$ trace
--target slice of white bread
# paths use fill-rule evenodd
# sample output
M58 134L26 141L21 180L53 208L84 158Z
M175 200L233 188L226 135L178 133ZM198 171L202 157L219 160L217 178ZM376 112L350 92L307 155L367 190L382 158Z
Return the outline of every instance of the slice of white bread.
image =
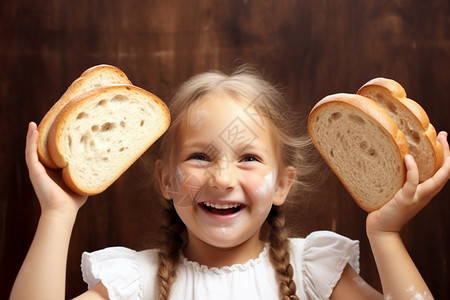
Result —
M57 165L53 162L47 149L48 138L48 134L53 123L59 113L66 104L74 98L89 91L102 86L126 84L131 84L131 83L125 74L119 68L109 65L99 65L90 68L83 72L80 77L73 82L62 96L52 107L42 119L38 127L39 133L38 144L37 144L39 159L47 168L57 169Z
M405 135L407 139L410 153L414 157L419 169L419 181L422 182L433 176L442 163L443 159L443 150L441 145L436 138L436 131L430 122L426 113L418 103L410 99L406 98L406 93L404 89L400 84L393 80L385 78L376 78L369 81L358 90L357 94L364 96L373 100L386 110L386 111L397 124L399 128Z
M406 177L406 172L403 159L408 152L407 140L396 124L384 110L373 101L363 96L352 94L335 94L326 97L317 103L310 113L308 120L308 131L315 146L324 159L334 172L360 207L369 212L378 209L391 199L403 185Z
M56 166L62 169L63 179L70 189L80 194L87 195L92 195L100 193L108 187L140 157L168 128L170 121L169 111L165 103L156 96L140 88L130 85L117 85L94 89L70 101L57 116L50 130L48 138L48 149L51 157Z

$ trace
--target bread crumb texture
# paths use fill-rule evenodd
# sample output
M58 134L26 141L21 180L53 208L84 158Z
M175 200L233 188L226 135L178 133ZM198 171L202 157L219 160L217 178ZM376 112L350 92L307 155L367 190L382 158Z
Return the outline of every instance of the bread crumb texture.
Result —
M319 111L315 112L313 120L310 124L310 132L318 150L355 199L364 209L377 208L384 204L387 198L394 194L403 179L401 167L402 158L398 151L395 143L390 134L380 127L378 123L366 114L349 105L337 104L330 104L319 107Z
M164 132L167 122L157 110L152 106L147 97L143 97L127 90L122 90L126 93L107 92L94 101L84 101L82 105L79 105L76 112L70 114L62 133L61 151L64 155L69 167L72 180L88 191L103 185L109 185L125 170Z

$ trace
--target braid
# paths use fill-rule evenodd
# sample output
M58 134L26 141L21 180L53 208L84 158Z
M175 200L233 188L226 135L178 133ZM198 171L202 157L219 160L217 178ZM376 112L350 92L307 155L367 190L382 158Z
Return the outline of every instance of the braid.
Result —
M285 225L285 217L280 207L273 206L267 220L267 221L270 226L269 240L270 244L269 255L276 272L276 276L279 283L279 289L282 296L282 300L299 299L296 295L296 285L293 279L294 270L290 262L288 235L288 231Z
M157 274L159 289L158 300L165 300L169 299L171 286L176 277L176 268L179 261L179 251L183 245L183 241L181 235L185 230L186 227L178 216L173 206L168 201L164 201L167 206L164 211L163 223L161 227L161 240L160 251L158 255L159 261L158 271Z

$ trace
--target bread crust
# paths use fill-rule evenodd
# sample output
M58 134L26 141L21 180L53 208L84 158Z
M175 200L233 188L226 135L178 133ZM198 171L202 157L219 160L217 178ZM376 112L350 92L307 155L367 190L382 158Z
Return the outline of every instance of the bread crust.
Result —
M52 159L58 168L63 168L62 173L63 179L67 186L73 191L82 195L93 195L101 193L111 184L116 180L166 131L170 123L170 113L165 103L155 95L145 90L135 86L129 85L114 85L116 86L101 87L90 91L70 101L61 111L56 118L50 130L48 138L48 149ZM74 171L66 158L66 154L62 146L64 142L62 133L65 128L70 125L70 117L74 114L78 113L80 108L90 101L94 101L98 102L105 93L129 93L138 94L144 97L147 97L153 107L161 117L161 123L162 127L160 131L154 139L148 140L146 144L139 146L137 154L129 159L128 164L118 172L111 174L110 180L103 184L99 184L94 188L89 188L84 186L78 182L73 175Z
M437 140L436 132L423 108L415 101L406 97L406 93L403 87L397 82L391 79L379 77L369 81L358 90L357 94L370 98L376 102L381 101L375 94L383 95L383 105L392 106L394 109L385 109L394 120L401 118L401 120L397 120L399 127L405 134L409 143L410 152L415 158L419 168L420 183L431 177L438 169L442 163L443 159L443 148ZM420 148L416 147L414 140L418 137L414 136L416 132L412 132L410 128L420 128L418 134L420 135L419 139L424 141ZM400 113L408 116L407 120L400 117ZM427 159L431 155L433 159Z
M101 65L94 66L86 70L72 83L61 97L51 108L42 119L38 126L39 135L37 143L37 148L39 159L47 168L58 169L58 165L54 163L48 150L48 136L53 123L60 112L74 97L75 94L79 93L80 89L90 81L93 77L108 73L113 73L122 84L131 84L131 81L127 78L126 74L116 67L109 65L103 64Z
M364 113L367 117L372 119L379 124L381 130L385 132L387 136L391 138L392 145L395 145L398 156L400 175L400 179L395 187L395 192L401 188L406 178L406 171L403 160L404 156L408 153L408 148L406 139L403 133L399 130L397 125L387 113L378 105L373 101L360 95L340 93L338 94L330 95L324 98L315 105L311 111L308 120L308 129L313 143L321 155L348 191L358 205L364 210L370 212L378 209L393 197L395 193L388 195L384 201L375 206L369 205L367 199L361 199L350 187L348 183L333 163L329 159L327 154L323 150L316 138L315 133L312 129L314 120L324 107L335 104L348 105ZM360 175L365 177L365 174Z
M434 164L432 174L434 174L440 167L443 163L444 155L442 146L437 139L437 133L434 126L430 123L429 118L425 111L418 103L411 99L407 98L404 98L400 100L413 114L417 116L419 120L423 120L421 122L424 135L428 138L424 139L429 143L430 143L430 147L435 151L430 154L435 154Z

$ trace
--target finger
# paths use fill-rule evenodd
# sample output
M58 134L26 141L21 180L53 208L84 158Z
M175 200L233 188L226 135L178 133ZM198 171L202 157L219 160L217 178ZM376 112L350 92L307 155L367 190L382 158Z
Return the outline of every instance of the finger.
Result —
M447 137L448 139L448 133L444 131L443 131L438 134L437 139L441 145L443 149L444 155L444 159L449 156L450 156L450 151L448 142Z
M34 122L30 122L28 128L26 144L25 155L26 162L29 170L30 176L31 176L39 172L44 170L43 166L39 163L39 159L37 153L37 146L38 134L37 126Z
M38 136L37 127L35 123L34 122L30 122L28 128L26 140L26 145L25 152L27 164L31 163L33 159L36 159L35 155L37 151L37 142Z
M443 185L450 179L450 156L447 156L444 161L443 165L441 167L435 174L431 179L432 182L433 180L436 184Z
M427 195L432 198L433 197L441 190L450 178L450 156L447 156L444 161L444 163L441 167L435 174L435 175L421 184L420 190L420 194L424 194Z
M407 154L404 159L407 170L406 181L402 189L406 196L412 197L415 193L417 188L417 186L419 183L419 174L417 165L412 155L408 154Z

